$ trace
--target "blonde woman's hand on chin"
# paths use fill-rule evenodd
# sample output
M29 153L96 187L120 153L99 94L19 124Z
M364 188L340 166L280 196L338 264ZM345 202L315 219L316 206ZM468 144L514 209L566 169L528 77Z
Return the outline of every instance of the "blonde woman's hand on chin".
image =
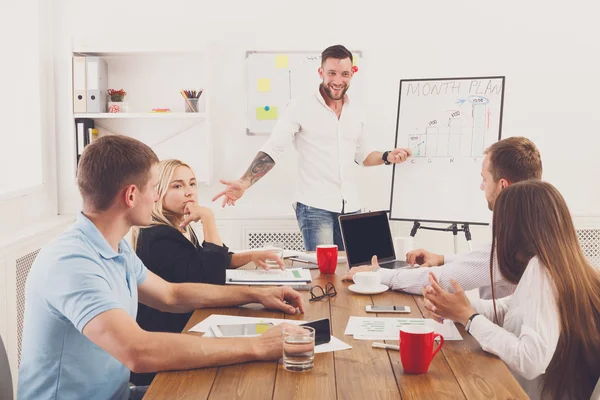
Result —
M214 221L214 215L213 211L209 208L192 203L187 203L185 207L184 214L184 218L180 225L180 228L184 228L192 222L196 222L201 221L205 222L210 221Z

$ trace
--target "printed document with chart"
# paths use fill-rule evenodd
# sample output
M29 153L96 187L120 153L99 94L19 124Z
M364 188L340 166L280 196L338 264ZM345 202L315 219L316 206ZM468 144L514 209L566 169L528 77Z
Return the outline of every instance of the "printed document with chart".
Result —
M349 320L345 331L345 335L353 335L354 339L363 340L399 340L399 332L402 327L412 325L429 326L433 328L435 332L443 336L445 340L462 340L460 333L453 322L449 320L444 321L443 325L431 319L413 318L376 318L351 316Z

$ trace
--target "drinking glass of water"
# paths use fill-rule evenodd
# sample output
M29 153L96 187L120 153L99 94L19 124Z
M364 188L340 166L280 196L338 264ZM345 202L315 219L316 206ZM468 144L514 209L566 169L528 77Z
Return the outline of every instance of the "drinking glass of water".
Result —
M266 250L274 252L279 258L283 259L284 248L284 244L280 242L268 242L263 245L264 250ZM275 260L271 260L267 259L266 263L269 268L279 268L279 266Z
M283 365L286 370L296 372L307 371L313 368L314 362L315 330L311 327L303 326L301 331L296 326L283 329Z

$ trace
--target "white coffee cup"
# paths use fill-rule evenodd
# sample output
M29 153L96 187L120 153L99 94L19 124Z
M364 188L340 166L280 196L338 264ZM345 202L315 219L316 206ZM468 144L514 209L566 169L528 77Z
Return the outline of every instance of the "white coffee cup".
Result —
M414 249L414 237L394 237L394 246L396 255L396 259L402 261L406 261L406 254Z
M358 272L353 276L353 280L358 287L365 288L373 288L378 286L381 282L381 276L380 272L376 271L366 271L362 272Z

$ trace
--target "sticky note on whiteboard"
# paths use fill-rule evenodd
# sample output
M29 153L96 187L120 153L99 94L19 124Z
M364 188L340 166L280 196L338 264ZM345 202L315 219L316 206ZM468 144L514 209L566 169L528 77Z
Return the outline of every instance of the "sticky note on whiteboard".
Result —
M278 116L278 111L277 107L270 107L266 106L264 107L256 107L256 119L259 120L277 120Z
M287 69L289 64L288 62L289 60L287 55L277 55L275 59L276 68L285 68Z
M269 92L271 87L271 83L269 78L259 78L257 84L257 88L259 92Z

